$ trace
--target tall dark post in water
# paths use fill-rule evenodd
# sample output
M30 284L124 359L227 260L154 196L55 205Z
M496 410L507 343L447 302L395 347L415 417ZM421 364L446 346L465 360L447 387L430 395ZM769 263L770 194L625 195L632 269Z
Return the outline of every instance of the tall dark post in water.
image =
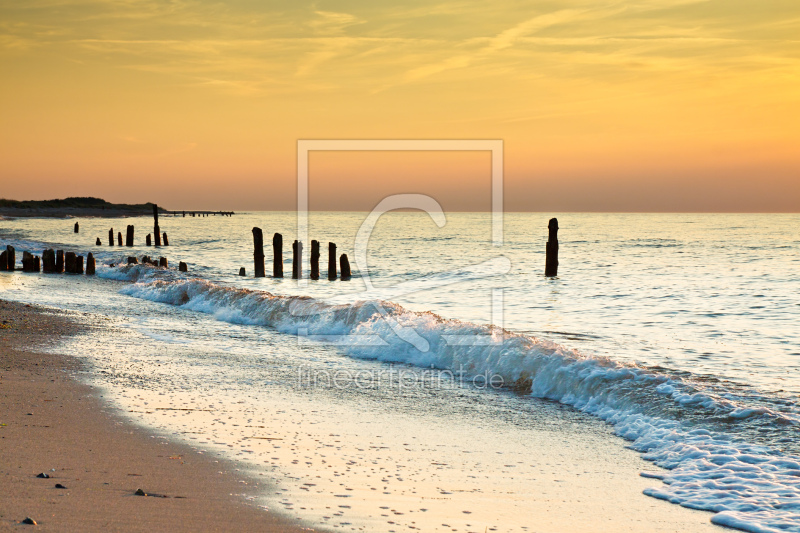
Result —
M89 253L87 257L86 264L86 275L94 275L96 268L96 261L92 253Z
M342 254L340 258L341 280L345 281L350 280L351 276L350 264L348 258L346 254Z
M319 280L319 268L320 248L319 241L313 239L311 245L310 268L311 270L310 275L310 279L315 280Z
M146 246L151 246L151 236L149 233L146 237Z
M273 261L273 278L284 278L283 269L282 246L282 235L279 233L275 233L273 237L273 250L274 254Z
M558 223L556 217L549 220L549 237L546 246L546 261L545 276L552 277L557 276L558 268L558 248L559 248L557 236L558 229Z
M126 246L130 247L134 246L134 226L132 225L128 225L127 227L126 242Z
M7 271L14 271L16 263L15 249L12 245L7 245L6 251L7 257Z
M123 241L121 232L118 232L117 236L118 238L118 246L122 246L123 245Z
M66 252L64 259L64 269L66 273L75 273L76 269L76 254L73 252Z
M8 260L7 251L3 250L0 254L0 271L7 271L8 269Z
M293 250L293 266L292 279L302 279L302 242L295 240L292 246Z
M154 228L155 246L161 246L161 235L158 222L158 206L155 204L153 204Z
M263 247L263 233L260 228L254 227L252 230L254 242L254 277L265 277L265 261Z
M114 235L113 228L110 228L109 231L108 235L109 239L109 246L114 246Z
M165 246L169 246L169 244L167 234L166 232L163 232L163 245Z
M56 271L56 260L55 251L52 249L45 249L42 254L42 260L43 272L48 273L52 273Z
M74 233L79 233L79 224L77 221L74 226Z
M329 241L328 248L328 280L331 281L336 280L337 276L337 265L336 244Z
M55 273L64 273L65 261L64 252L61 250L57 250L56 254Z
M101 241L99 237L96 240L96 246L101 246Z

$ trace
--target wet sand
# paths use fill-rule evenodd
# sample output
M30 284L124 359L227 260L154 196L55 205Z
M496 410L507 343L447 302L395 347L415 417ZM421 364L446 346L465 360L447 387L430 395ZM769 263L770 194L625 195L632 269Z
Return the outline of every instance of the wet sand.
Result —
M74 376L81 371L81 364L74 358L37 352L36 347L57 342L62 336L77 333L78 326L51 311L0 300L0 476L0 530L19 530L21 521L29 516L38 523L37 531L265 531L286 532L303 530L288 519L266 511L246 501L246 496L261 490L230 464L201 454L188 447L174 444L124 423L106 410L93 389L78 382ZM148 497L134 495L138 488L148 493ZM46 473L50 478L36 478L39 473Z

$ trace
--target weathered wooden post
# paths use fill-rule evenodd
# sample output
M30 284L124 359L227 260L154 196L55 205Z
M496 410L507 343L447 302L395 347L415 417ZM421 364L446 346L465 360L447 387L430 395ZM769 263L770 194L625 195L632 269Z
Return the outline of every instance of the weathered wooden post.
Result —
M117 234L118 240L118 246L122 246L123 244L123 240L121 232L118 232L118 236Z
M146 237L146 246L151 246L151 236L149 233Z
M76 269L76 254L73 252L66 252L64 256L64 271L67 273L75 273Z
M89 253L87 257L86 264L86 275L94 275L96 268L96 261L92 253Z
M99 237L96 240L96 241L95 245L97 246L101 246L101 241Z
M8 271L14 271L16 267L16 260L15 249L12 245L7 245L6 249L7 255L7 267Z
M23 251L22 258L22 272L33 272L33 256L27 251Z
M76 220L74 227L74 233L79 233L79 224Z
M159 260L159 267L164 268L168 268L168 259L165 257L160 257Z
M56 264L55 251L52 249L45 249L42 254L43 272L48 273L52 273L56 271Z
M63 273L65 269L65 258L64 253L61 249L56 252L56 258L55 273Z
M188 267L186 263L181 261L180 263L179 261L179 271L182 272L188 272Z
M153 204L154 228L155 246L161 246L161 237L160 230L158 222L158 208L157 204Z
M350 280L351 276L350 264L348 258L346 254L341 254L340 260L341 280L345 281Z
M39 256L34 256L34 258L33 271L38 273L41 269L41 260Z
M263 233L261 229L255 226L252 230L254 241L254 277L265 277L265 258L263 248Z
M238 276L246 276L246 272L245 267L240 267Z
M302 242L295 240L292 246L293 252L293 268L292 279L302 279Z
M545 276L552 277L557 276L558 266L558 249L559 247L557 238L558 226L557 218L551 218L548 225L549 233L549 237L546 246L546 261Z
M132 225L128 225L127 227L126 242L126 246L131 247L135 246L134 245L134 226Z
M310 268L311 270L310 275L310 279L315 280L319 280L319 268L320 248L319 241L313 239L311 245Z
M109 241L109 246L114 246L114 235L113 228L110 228L109 231L108 235Z
M8 256L7 252L4 250L0 252L0 271L8 271Z
M80 255L76 257L75 262L75 274L83 274L84 272L84 257Z
M167 234L166 232L163 232L163 245L165 246L169 246L169 244Z
M275 233L273 237L273 278L284 278L283 269L282 246L282 235L279 233Z
M329 241L328 248L328 280L332 281L337 279L337 263L336 244Z
M127 264L135 264L133 265L139 264L138 259L134 256L131 256L127 257Z

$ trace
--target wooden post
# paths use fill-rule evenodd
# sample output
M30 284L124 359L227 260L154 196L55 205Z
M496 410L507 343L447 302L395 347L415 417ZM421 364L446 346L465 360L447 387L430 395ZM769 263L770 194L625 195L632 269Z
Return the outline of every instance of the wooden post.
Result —
M84 272L84 257L82 256L77 256L75 260L75 272L73 273L79 274L83 274Z
M167 234L166 232L163 232L163 246L169 246L169 244Z
M75 273L76 267L76 254L73 252L66 252L64 256L64 271L67 273Z
M41 260L39 256L34 256L34 263L33 267L34 269L33 271L38 273L41 269Z
M15 248L8 244L6 249L7 255L7 267L8 271L14 271L16 267L16 261Z
M239 274L239 276L246 276L246 272L245 267L240 267Z
M96 246L101 246L101 241L99 237L96 240Z
M261 229L255 226L252 230L254 241L254 277L265 277L265 258L263 248L263 233Z
M43 267L43 272L48 273L52 273L56 271L56 264L55 251L52 249L47 249L43 251L42 257Z
M123 245L123 241L121 232L118 232L118 236L117 234L118 240L118 246L122 246Z
M273 237L273 278L284 278L283 269L282 246L282 235L279 233L275 233Z
M23 251L22 258L22 272L33 272L33 256L27 251Z
M161 235L158 222L158 206L155 204L153 204L154 228L155 246L161 246Z
M126 246L131 247L135 246L134 245L134 226L132 225L128 225L127 227L126 242Z
M133 256L129 256L127 259L127 264L135 264L133 265L139 264L138 260L137 258Z
M86 266L86 275L94 275L96 268L96 261L92 253L89 253L87 257Z
M559 262L558 261L558 249L559 247L557 238L558 226L557 218L551 218L548 225L549 233L549 237L546 246L546 261L545 276L552 277L557 276Z
M159 267L164 268L168 268L168 259L165 257L160 257L159 260Z
M8 269L8 256L7 252L4 250L0 252L0 271L7 271Z
M114 246L114 235L113 228L110 228L109 231L108 236L109 242L109 246Z
M292 246L293 252L293 266L292 279L302 279L302 242L295 240Z
M346 254L341 254L340 260L341 280L345 281L350 280L351 276L350 264L348 258Z
M329 241L328 248L328 280L332 281L337 279L337 263L336 244Z
M74 227L74 233L79 233L79 224L76 220Z
M313 239L311 245L310 268L311 268L310 279L315 280L319 280L319 268L320 248L319 241Z
M146 237L146 246L151 246L151 236L149 233Z
M63 273L65 269L65 258L64 253L61 249L56 252L56 258L55 273Z
M188 267L186 263L184 262L179 262L179 271L182 272L188 272Z

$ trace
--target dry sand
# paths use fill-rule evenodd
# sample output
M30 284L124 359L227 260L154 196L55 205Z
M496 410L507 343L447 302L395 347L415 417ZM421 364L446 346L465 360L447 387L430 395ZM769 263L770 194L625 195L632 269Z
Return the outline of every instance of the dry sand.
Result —
M37 531L302 531L299 526L244 501L243 493L256 492L230 464L199 454L189 448L154 438L143 430L126 425L106 412L91 388L78 383L72 376L81 369L75 358L35 352L35 347L54 342L62 336L76 332L77 327L65 318L46 310L0 300L0 531L32 527L19 524L28 516L38 522ZM146 497L133 494L140 488L153 496ZM36 478L38 473L48 473L48 479Z

